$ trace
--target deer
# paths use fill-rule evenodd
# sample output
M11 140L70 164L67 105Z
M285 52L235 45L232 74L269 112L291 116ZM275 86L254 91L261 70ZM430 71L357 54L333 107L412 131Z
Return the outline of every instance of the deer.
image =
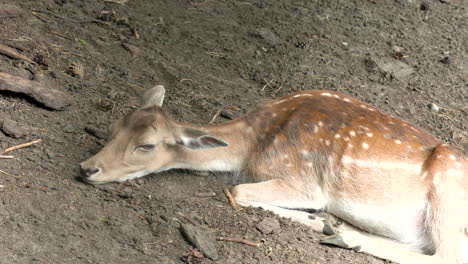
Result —
M468 158L464 153L442 142L429 133L357 99L339 92L323 90L309 90L299 91L270 102L249 113L224 123L205 125L176 121L162 107L166 89L160 84L144 93L142 106L111 125L110 137L107 144L95 155L80 164L81 178L90 185L124 181L172 169L183 169L207 171L231 171L240 183L232 188L232 194L238 205L258 207L309 226L313 230L327 235L321 243L354 250L399 263L438 263L457 264L468 263ZM340 219L340 224L333 224L329 218L315 212L325 212Z

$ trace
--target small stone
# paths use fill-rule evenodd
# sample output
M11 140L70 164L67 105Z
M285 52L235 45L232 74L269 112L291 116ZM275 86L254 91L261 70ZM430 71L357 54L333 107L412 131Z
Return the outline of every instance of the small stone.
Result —
M181 227L183 233L187 239L193 246L197 248L207 257L213 260L215 260L219 258L218 252L217 252L215 240L213 232L209 228L201 226L194 226L190 224L182 224Z
M402 52L402 48L396 45L395 44L392 48L392 50L396 53L401 53Z
M64 132L69 133L74 133L75 131L75 129L73 125L71 124L67 124L69 125L66 125L63 129Z
M57 155L54 153L48 150L47 149L46 154L49 159L53 159L56 158Z
M280 223L274 218L264 218L261 222L257 224L256 228L263 234L277 233L282 230L281 229Z
M396 79L400 80L404 80L408 78L414 71L412 67L401 61L390 58L386 58L384 57L382 58L374 57L371 59L380 70L385 73L393 75Z
M430 109L435 112L438 112L440 108L434 103L430 103L429 106Z
M19 138L23 137L26 133L26 129L20 125L20 124L15 121L11 120L7 118L2 119L4 120L0 120L0 129L8 136L15 138Z

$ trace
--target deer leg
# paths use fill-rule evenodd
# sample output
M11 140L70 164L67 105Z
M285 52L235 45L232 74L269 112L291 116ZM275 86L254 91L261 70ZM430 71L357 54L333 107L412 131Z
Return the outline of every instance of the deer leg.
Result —
M304 224L311 227L315 231L330 235L335 233L333 227L328 218L317 214L311 214L302 210L311 210L318 211L324 207L325 203L325 199L318 185L315 191L308 190L306 195L302 187L298 187L292 183L281 180L272 180L264 182L237 185L233 190L233 197L238 204L245 206L259 207L265 210L271 211L282 217L291 218L291 220Z
M445 263L437 256L430 256L417 252L408 245L396 242L396 241L383 237L377 236L358 229L344 222L339 228L340 232L336 235L330 236L321 240L321 243L336 246L342 248L351 249L357 252L362 252L380 258L392 261L397 263L410 264L422 264L426 263L430 264L434 263Z

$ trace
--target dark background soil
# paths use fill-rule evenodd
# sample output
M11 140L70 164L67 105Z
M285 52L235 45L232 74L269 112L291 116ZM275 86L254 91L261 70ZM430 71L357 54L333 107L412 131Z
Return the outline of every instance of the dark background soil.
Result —
M0 159L0 263L180 263L182 254L190 245L181 234L179 226L189 220L208 227L218 236L243 238L264 243L258 248L236 243L216 242L220 257L215 263L385 263L380 260L360 253L323 246L316 243L322 236L301 225L280 218L281 232L265 235L256 230L257 223L272 214L256 209L232 210L221 189L232 182L227 174L220 175L174 171L149 176L132 184L86 185L77 180L79 163L99 150L106 141L84 132L86 127L104 129L113 121L138 106L140 96L146 89L161 83L167 88L166 108L179 120L208 123L219 109L227 109L236 114L244 113L260 103L295 91L307 89L327 89L345 92L426 129L445 141L467 152L468 72L468 7L463 0L442 1L397 0L393 1L359 0L298 1L226 0L189 1L185 0L131 0L123 5L101 0L44 0L12 1L0 0L0 4L13 4L20 10L16 16L0 16L0 42L43 64L35 65L0 55L0 71L40 81L55 89L66 91L74 97L75 103L63 111L52 111L19 94L0 92L0 119L8 118L19 123L27 134L16 139L0 133L0 149L41 138L41 144L12 152L16 159ZM217 196L205 198L194 197L195 192L213 190ZM81 79L71 69L79 65L84 69L84 75ZM390 70L385 65L405 67L403 73ZM430 110L430 103L439 106L439 111ZM226 121L221 116L216 122Z

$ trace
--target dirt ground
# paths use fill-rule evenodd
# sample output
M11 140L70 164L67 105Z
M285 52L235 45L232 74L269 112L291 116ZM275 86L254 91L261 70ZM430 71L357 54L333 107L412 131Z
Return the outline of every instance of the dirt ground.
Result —
M158 84L164 84L167 90L166 107L178 120L207 123L221 108L241 115L258 104L298 90L311 89L335 90L350 94L429 131L466 152L468 148L468 51L468 4L462 0L387 0L270 1L262 0L162 0L130 0L123 4L100 0L39 0L17 1L0 0L0 43L16 49L19 53L34 60L35 64L0 55L0 71L36 81L71 95L75 103L61 111L49 110L23 94L0 92L0 121L7 119L16 122L16 138L0 131L0 150L36 139L43 139L40 144L10 152L14 159L0 159L0 263L183 263L182 255L190 246L180 231L180 224L190 222L210 228L216 236L242 238L262 243L260 247L217 241L219 260L204 259L204 263L386 263L361 253L324 246L317 243L323 236L286 219L279 219L281 230L271 234L262 234L255 226L272 213L252 208L236 211L229 206L221 188L233 184L228 174L195 173L186 171L172 171L150 176L131 184L87 185L77 180L79 163L98 151L106 141L86 132L95 129L106 129L111 122L138 106L140 96L146 89ZM215 197L196 197L195 192L216 192ZM216 122L226 121L222 116Z

